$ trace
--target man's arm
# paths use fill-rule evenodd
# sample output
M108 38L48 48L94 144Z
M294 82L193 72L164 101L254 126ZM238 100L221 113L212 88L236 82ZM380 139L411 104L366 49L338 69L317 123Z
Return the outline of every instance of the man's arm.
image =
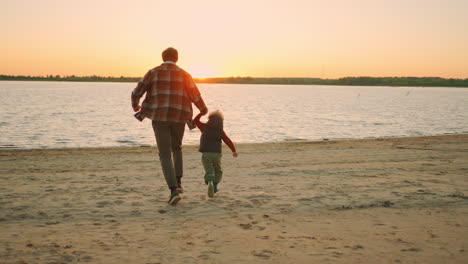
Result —
M193 121L200 130L202 132L203 132L205 125L205 124L200 121L200 119L203 114L200 112L195 118Z
M223 130L222 138L223 142L230 148L232 152L234 157L237 157L238 155L238 154L235 147L233 143L224 131Z
M201 114L204 115L208 113L208 110L202 98L198 88L190 75L187 72L186 76L185 85L188 96L190 99L200 111Z
M149 87L150 83L150 79L151 71L148 71L145 75L138 83L135 89L132 91L131 96L131 101L132 107L135 112L139 111L141 108L139 104L140 99L147 91Z

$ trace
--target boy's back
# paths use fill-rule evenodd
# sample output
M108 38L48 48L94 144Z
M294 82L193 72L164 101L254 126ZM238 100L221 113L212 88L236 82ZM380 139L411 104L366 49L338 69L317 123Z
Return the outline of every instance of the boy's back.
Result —
M234 157L238 156L234 145L232 142L223 130L223 116L218 110L209 114L209 119L207 123L200 122L201 114L198 114L194 120L195 123L202 133L200 140L200 146L199 151L202 152L202 161L205 171L205 183L208 184L208 196L213 197L218 190L217 186L221 180L223 172L221 167L222 147L222 140L228 145L232 152Z

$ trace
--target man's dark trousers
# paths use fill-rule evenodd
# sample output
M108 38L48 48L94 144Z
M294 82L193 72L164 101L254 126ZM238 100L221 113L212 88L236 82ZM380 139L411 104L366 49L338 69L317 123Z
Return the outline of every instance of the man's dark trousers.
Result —
M172 122L166 121L153 121L152 123L157 145L159 152L159 156L163 173L166 181L169 188L173 187L177 187L177 178L182 178L183 173L182 141L185 129L185 123Z

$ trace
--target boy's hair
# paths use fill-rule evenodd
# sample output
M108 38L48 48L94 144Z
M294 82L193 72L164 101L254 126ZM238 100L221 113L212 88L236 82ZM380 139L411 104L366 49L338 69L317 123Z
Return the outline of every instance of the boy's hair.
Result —
M216 110L211 112L210 112L208 116L208 119L211 119L213 117L218 117L222 120L224 120L224 117L220 110Z
M178 51L174 48L170 47L166 49L162 52L162 55L163 61L170 61L177 62L178 58Z

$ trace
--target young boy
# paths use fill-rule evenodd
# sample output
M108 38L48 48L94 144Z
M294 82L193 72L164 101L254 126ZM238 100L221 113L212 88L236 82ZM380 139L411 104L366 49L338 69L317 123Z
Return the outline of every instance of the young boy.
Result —
M217 110L212 112L208 115L208 120L206 124L200 121L202 114L200 113L195 117L194 122L202 133L200 139L200 146L199 151L202 152L202 161L205 171L205 183L208 184L208 195L210 198L214 197L214 193L218 192L218 185L221 181L223 172L221 166L222 149L221 145L222 145L221 141L228 145L232 152L234 157L238 156L235 146L223 130L223 122L224 118L221 112Z

